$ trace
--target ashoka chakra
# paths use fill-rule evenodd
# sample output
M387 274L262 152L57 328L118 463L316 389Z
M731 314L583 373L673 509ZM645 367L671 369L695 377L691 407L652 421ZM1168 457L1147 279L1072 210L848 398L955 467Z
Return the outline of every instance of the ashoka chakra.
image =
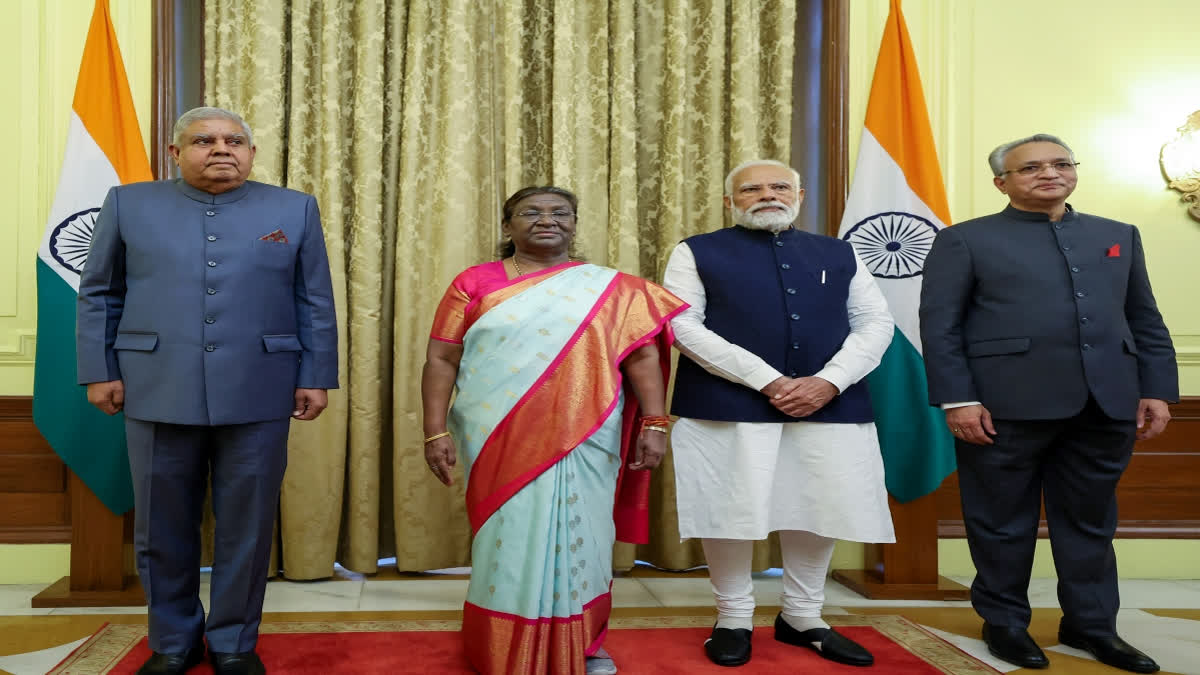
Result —
M77 274L81 273L86 260L97 215L101 208L90 208L71 215L58 225L51 234L49 246L50 252L54 259L64 266Z
M938 230L932 222L917 215L900 212L885 212L876 214L859 222L844 235L843 239L850 243L871 273L876 277L897 279L916 276L922 274L923 264Z

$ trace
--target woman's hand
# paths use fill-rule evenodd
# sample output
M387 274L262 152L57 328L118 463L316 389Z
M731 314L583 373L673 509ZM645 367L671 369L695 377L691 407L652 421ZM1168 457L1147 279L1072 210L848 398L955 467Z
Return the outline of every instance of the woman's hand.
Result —
M665 433L651 430L642 430L639 434L635 447L633 461L628 468L632 470L647 470L655 468L661 463L666 451L667 438Z
M456 463L456 449L451 436L447 435L429 442L425 444L424 452L427 465L440 482L448 486L453 484L452 470Z

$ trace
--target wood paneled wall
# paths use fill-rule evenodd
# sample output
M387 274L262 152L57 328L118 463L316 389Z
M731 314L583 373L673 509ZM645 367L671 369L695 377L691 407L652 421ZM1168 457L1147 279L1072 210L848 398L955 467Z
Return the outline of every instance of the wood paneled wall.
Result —
M1117 536L1135 538L1200 538L1200 397L1191 397L1171 407L1173 419L1162 437L1137 444L1133 458L1117 490L1121 518ZM67 470L33 425L31 397L0 397L0 543L66 543L70 541L70 515ZM956 474L950 476L935 494L940 538L964 537Z
M66 543L70 541L70 506L68 496L68 470L35 428L32 418L32 398L27 397L0 397L0 543Z
M1130 463L1118 486L1117 494L1119 513L1118 538L1200 538L1200 397L1186 397L1179 403L1171 406L1172 419L1164 433L1155 439L1137 443ZM935 493L939 523L939 538L965 537L957 474L952 474ZM1046 525L1043 517L1039 536L1046 537Z

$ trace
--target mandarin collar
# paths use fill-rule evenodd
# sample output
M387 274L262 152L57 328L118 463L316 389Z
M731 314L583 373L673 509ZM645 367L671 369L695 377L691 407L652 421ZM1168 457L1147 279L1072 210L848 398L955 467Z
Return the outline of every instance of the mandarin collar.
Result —
M207 204L226 204L240 200L248 194L250 181L246 181L241 185L234 189L217 194L213 194L199 189L186 182L181 178L177 178L174 182L177 189L192 200Z
M788 228L777 233L766 230L746 227L740 224L735 224L734 227L748 233L769 237L773 237L777 235L785 235L797 231L794 225L788 227Z
M1032 212L1014 208L1011 203L1004 208L1003 214L1013 219L1038 222L1049 222L1049 215L1042 212ZM1068 202L1061 221L1069 221L1076 219L1076 212Z

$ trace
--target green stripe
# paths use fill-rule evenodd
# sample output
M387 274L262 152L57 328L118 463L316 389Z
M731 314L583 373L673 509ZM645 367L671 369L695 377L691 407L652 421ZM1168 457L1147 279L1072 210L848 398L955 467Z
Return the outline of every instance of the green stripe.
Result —
M53 449L111 511L120 515L133 507L133 492L126 448L123 415L108 416L87 402L86 388L77 384L75 334L76 292L43 261L39 258L37 265L38 309L33 411L34 422Z
M937 489L943 480L956 469L953 438L946 427L944 411L928 404L928 390L922 357L900 330L896 328L893 339L880 364L867 378L874 409L889 493L900 502L912 501Z

